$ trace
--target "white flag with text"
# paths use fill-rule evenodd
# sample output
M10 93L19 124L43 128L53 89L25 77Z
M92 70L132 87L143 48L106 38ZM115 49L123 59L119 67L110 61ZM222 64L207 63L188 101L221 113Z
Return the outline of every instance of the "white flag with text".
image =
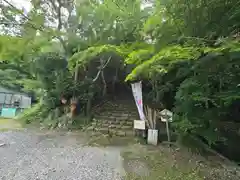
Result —
M133 84L132 85L131 83L133 95L134 96L135 102L136 103L139 114L141 120L145 120L145 116L143 111L143 107L142 92L142 85L141 81Z

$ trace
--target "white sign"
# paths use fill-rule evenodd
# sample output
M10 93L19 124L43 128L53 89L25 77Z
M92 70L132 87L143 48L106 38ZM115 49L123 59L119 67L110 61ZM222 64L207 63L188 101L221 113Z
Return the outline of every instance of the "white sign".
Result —
M167 122L165 121L172 122L172 118L173 114L172 112L166 109L162 110L160 113L162 123L163 122Z
M141 81L133 84L132 85L131 83L133 95L135 100L135 104L136 103L139 114L141 120L145 120L145 116L143 110L142 92L142 85Z
M167 119L169 118L165 118L161 117L161 121L164 122L168 122L166 121L171 122L172 122L172 118Z
M146 130L145 129L145 121L141 120L134 120L134 129Z

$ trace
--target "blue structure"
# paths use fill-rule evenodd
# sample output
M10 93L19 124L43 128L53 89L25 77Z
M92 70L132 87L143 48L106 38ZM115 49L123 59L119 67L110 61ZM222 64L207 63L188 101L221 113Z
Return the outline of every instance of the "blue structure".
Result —
M19 92L12 91L8 89L1 87L0 88L0 115L3 117L9 118L13 118L17 114L18 110L26 109L31 107L31 97L26 94Z
M2 108L1 112L1 116L5 118L14 118L16 116L17 108Z

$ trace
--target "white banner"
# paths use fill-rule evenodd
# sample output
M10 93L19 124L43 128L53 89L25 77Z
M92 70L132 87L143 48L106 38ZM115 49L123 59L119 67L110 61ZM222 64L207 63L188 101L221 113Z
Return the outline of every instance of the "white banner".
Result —
M135 102L137 106L139 114L141 120L145 120L145 116L143 110L142 92L142 85L141 81L133 84L132 85L131 83L133 95L135 100Z

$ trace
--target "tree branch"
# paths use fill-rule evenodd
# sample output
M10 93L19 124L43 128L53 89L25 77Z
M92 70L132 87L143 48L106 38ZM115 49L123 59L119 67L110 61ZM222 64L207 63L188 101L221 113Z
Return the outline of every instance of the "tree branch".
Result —
M6 0L2 0L11 7L19 12L23 17L29 21L28 23L35 29L38 30L43 31L44 29L45 28L41 26L39 27L35 24L30 21L33 21L20 10L8 1Z
M61 12L61 8L63 7L62 1L61 0L57 0L58 4L58 7L54 2L54 0L50 0L51 5L52 3L53 8L56 12L57 19L58 21L58 25L57 27L58 31L61 31L63 24L61 17L62 16ZM57 38L60 42L62 45L66 55L67 52L67 47L65 42L61 36L58 36Z
M20 10L8 1L6 0L2 0L11 7L19 12L24 18L28 20L27 24L28 24L33 28L36 30L41 30L39 31L44 32L44 28L45 27L41 26L40 27L30 21L33 21ZM57 37L55 36L60 42L62 45L66 53L66 45L63 39L59 36ZM54 8L56 7L53 1L51 1ZM60 24L61 27L62 26L61 19L59 24ZM61 9L60 3L59 4L59 9ZM60 26L60 29L59 30L59 26L58 24L58 29L59 31L61 28ZM59 2L61 1L59 0L57 1ZM50 33L52 32L47 32ZM62 18L58 18L60 19ZM53 36L52 38L54 38Z
M112 57L113 56L110 56L107 61L104 65L102 64L101 64L98 72L96 76L93 80L93 83L96 82L104 68L108 65Z

